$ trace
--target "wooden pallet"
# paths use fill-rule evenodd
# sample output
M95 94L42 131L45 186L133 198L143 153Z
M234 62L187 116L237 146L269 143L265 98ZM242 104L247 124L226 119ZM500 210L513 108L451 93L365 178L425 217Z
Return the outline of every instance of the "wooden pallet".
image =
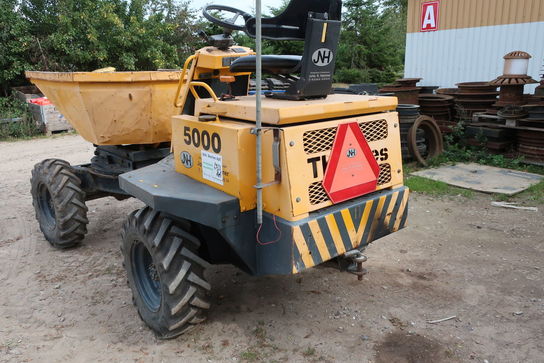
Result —
M29 104L33 119L36 123L43 131L46 135L50 136L55 133L70 131L73 131L73 127L71 125L59 111L52 105L45 105L45 106L34 104Z
M479 122L477 123L471 123L470 126L484 127L495 128L501 128L519 130L523 130L539 132L544 132L544 127L540 128L539 127L517 126L510 126L492 123L483 122Z
M492 125L503 126L510 128L515 128L528 127L538 129L544 129L544 121L540 121L527 119L504 119L499 116L495 115L491 115L483 113L477 113L473 115L473 123L470 125L479 124L483 124L483 123Z
M472 124L466 125L465 130L465 136L470 137L477 137L479 134L489 139L501 140L502 139L508 139L512 137L513 132L511 129L503 128L499 128L495 126L492 127L474 126Z

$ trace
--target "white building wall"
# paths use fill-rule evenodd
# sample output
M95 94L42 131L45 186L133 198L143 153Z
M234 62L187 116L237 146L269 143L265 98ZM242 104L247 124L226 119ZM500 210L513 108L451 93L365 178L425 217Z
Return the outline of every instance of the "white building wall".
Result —
M489 26L474 28L455 29L421 33L407 33L407 40L405 70L405 77L410 78L420 77L424 80L418 85L437 86L445 88L455 87L455 83L475 81L490 81L503 74L503 56L512 51L520 50L527 52L533 56L529 64L529 75L540 81L540 71L543 67L544 59L544 22L529 23ZM532 93L537 85L530 85L525 87L525 93Z

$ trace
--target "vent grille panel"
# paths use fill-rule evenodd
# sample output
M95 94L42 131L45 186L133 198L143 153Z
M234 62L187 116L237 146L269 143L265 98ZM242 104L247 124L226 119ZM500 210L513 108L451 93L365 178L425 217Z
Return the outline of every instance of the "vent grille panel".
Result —
M314 154L331 150L336 136L337 127L309 131L304 133L303 137L304 147L305 154ZM388 126L387 121L382 119L369 122L360 123L359 125L361 130L365 136L367 142L377 141L386 139L388 136Z
M314 206L327 202L330 202L330 200L320 181L313 183L308 187L309 197L310 204ZM392 180L391 169L391 164L380 164L380 173L378 179L378 186L383 185L388 183Z

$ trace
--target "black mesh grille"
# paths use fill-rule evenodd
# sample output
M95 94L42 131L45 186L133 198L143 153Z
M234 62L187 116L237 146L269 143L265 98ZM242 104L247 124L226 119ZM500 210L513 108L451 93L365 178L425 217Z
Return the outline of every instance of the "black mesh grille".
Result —
M304 148L305 153L312 154L331 150L336 136L337 128L337 127L315 130L305 132L303 136ZM369 142L383 140L388 137L388 126L387 121L382 119L383 120L379 120L361 123L359 125L368 143Z
M310 204L313 205L318 205L325 202L329 202L329 198L327 194L322 185L322 182L316 182L309 185L308 189ZM392 180L391 169L391 164L380 164L380 173L378 179L378 186L383 185L388 183Z

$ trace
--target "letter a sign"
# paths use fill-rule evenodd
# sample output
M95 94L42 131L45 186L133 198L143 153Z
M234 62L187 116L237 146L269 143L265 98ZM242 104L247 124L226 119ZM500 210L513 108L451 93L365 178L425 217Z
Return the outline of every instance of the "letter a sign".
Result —
M379 173L379 167L371 150L358 124L355 122L351 123L339 125L331 153L331 157L324 175L323 186L329 197L333 203L339 203L360 196L367 194L376 190Z
M421 32L425 32L434 31L438 30L439 12L439 0L431 1L422 3L421 24Z

